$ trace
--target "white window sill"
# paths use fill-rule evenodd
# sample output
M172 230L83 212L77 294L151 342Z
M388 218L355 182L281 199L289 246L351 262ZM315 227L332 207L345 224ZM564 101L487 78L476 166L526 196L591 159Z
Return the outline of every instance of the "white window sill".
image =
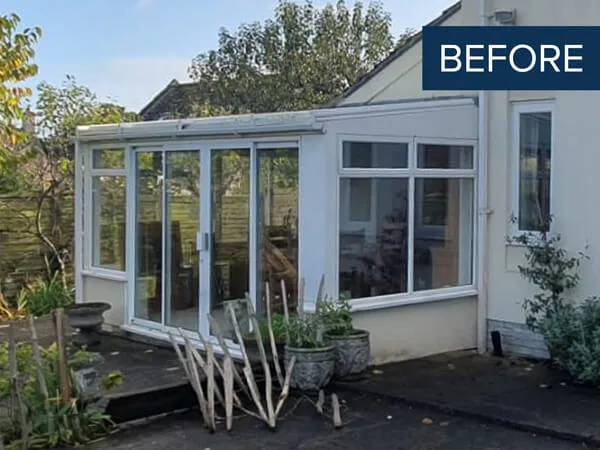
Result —
M405 306L422 304L441 301L452 300L468 297L478 296L478 290L473 286L465 286L461 287L457 287L426 291L416 292L409 294L402 294L359 299L351 300L352 311L367 311Z
M93 268L91 269L85 269L81 271L81 275L89 277L109 280L114 281L127 281L127 276L126 272L124 272L113 270L97 268Z

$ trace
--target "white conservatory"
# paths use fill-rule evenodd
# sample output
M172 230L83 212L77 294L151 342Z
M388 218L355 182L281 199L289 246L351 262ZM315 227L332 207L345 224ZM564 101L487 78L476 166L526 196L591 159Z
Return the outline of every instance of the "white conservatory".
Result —
M295 305L300 279L305 283L304 307L311 311L322 275L326 294L336 296L343 293L351 296L356 327L370 330L373 362L386 362L477 346L477 296L479 283L477 199L483 188L477 179L477 104L474 98L455 98L294 112L78 127L76 139L76 302L107 301L113 308L104 315L109 326L149 337L168 340L168 331L179 328L212 336L207 313L221 321L225 302L249 296L261 312L266 282L270 282L276 309L281 307L280 280L284 280L290 305Z

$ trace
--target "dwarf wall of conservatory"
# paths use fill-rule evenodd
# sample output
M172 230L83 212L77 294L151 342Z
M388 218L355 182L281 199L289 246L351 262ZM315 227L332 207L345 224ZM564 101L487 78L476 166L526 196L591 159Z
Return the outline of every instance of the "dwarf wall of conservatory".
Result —
M237 348L223 315L225 302L243 299L247 293L258 311L264 311L265 283L269 282L274 310L282 311L282 281L291 307L296 304L300 284L304 286L304 308L311 312L322 276L326 295L350 295L356 327L370 330L374 363L475 347L477 324L477 192L477 106L471 98L326 109L300 112L79 127L77 133L76 293L78 302L110 301L112 308L106 315L108 325L159 339L168 339L168 331L180 328L210 338L214 322L230 337L233 351Z

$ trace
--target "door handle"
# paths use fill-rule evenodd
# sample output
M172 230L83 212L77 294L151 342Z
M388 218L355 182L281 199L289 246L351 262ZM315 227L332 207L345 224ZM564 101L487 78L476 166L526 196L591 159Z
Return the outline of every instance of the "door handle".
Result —
M209 233L203 232L198 232L197 231L196 236L197 251L208 251L209 249L210 240L209 237Z

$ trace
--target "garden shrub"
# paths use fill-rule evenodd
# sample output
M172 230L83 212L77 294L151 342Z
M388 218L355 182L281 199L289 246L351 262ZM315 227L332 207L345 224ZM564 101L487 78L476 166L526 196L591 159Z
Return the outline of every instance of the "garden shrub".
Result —
M589 298L582 302L573 301L572 294L580 280L578 270L583 260L588 258L584 250L573 256L565 249L560 246L561 235L551 236L549 232L551 220L541 227L539 233L526 233L510 240L514 243L524 245L526 249L525 257L526 263L517 267L521 276L536 286L539 290L533 297L526 299L523 304L526 314L526 321L529 328L543 336L553 363L560 369L566 371L574 382L600 386L600 299L596 297Z
M575 382L587 384L600 385L600 299L593 297L586 300L580 305L566 304L559 310L545 318L539 325L539 329L545 339L553 362L561 369L567 372Z
M94 438L106 434L114 427L109 417L95 408L93 404L84 400L82 394L77 389L77 383L72 379L73 393L73 400L65 404L59 400L60 382L58 359L58 350L56 344L40 349L44 377L50 397L47 401L38 384L37 368L32 355L32 348L30 344L17 346L17 364L22 386L22 400L26 407L26 414L28 426L29 443L31 448L54 447L60 445L73 445L85 443ZM8 344L5 342L0 345L0 403L8 401L10 394L10 384L8 371L9 361ZM0 436L7 440L8 448L20 448L21 429L18 421L5 420L0 422ZM102 378L101 383L105 390L117 386L123 381L121 372L114 372ZM83 350L76 351L71 360L72 364L82 363L94 358L96 354Z

